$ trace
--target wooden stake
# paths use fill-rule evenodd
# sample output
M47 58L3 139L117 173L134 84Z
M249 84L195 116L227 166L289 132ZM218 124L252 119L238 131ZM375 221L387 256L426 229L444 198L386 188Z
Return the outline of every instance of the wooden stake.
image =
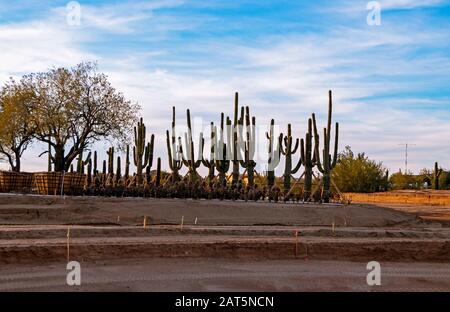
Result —
M184 222L184 217L183 215L181 219L180 229L182 232L183 228Z
M120 223L120 216L117 216L117 223Z
M198 219L196 216L194 224L197 225Z
M71 261L70 260L70 227L69 225L67 232L67 262Z
M335 233L335 221L333 221L332 224L332 232L334 236Z
M147 227L147 216L144 216L143 227L145 230Z

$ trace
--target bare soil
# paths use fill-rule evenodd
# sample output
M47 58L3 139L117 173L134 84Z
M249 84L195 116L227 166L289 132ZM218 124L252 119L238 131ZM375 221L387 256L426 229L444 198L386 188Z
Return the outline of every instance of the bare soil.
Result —
M368 272L366 268L367 262L330 261L312 260L269 260L198 258L168 259L155 258L151 259L124 259L81 262L81 286L67 286L66 281L66 263L59 262L37 265L0 265L0 292L7 291L64 291L68 292L87 291L210 291L226 291L239 292L254 291L258 292L273 291L389 291L450 291L450 264L420 263L381 262L381 286L369 286L366 281Z
M450 224L446 218L429 218L430 214L441 215L448 212L440 206L361 204L344 205L328 204L305 204L202 200L124 198L61 197L21 195L0 195L0 266L19 272L24 268L32 268L29 274L46 274L53 263L63 266L69 260L76 260L96 267L101 262L115 263L126 271L140 266L139 261L163 263L167 260L175 266L184 261L207 261L226 264L232 261L233 270L238 269L238 263L246 264L263 261L281 261L287 265L286 270L295 263L313 262L319 264L314 268L320 271L329 262L345 266L347 261L363 263L370 261L394 262L405 265L410 262L412 270L417 270L416 264L423 264L440 263L446 266L450 261ZM291 283L268 283L262 289L268 290L291 289L328 289L328 286L297 287ZM89 286L87 290L117 290L128 289L126 281L115 284L99 282ZM253 290L258 285L249 279L247 285L238 279L230 284L226 281L219 283L218 289L227 289L233 285ZM131 283L130 290L148 289L149 283L137 280ZM439 282L428 284L448 290L448 284ZM191 290L203 288L187 283L186 289ZM34 288L33 279L21 286ZM8 273L0 268L0 281ZM174 284L170 280L162 283L169 288ZM317 280L324 282L337 272ZM414 285L420 288L421 282L412 278ZM49 285L42 290L52 290L55 286ZM398 287L408 286L405 280ZM270 270L265 275L272 274Z

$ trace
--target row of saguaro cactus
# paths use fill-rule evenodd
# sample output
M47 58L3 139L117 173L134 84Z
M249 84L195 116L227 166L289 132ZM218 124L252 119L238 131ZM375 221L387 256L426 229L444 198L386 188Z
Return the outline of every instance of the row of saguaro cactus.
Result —
M134 129L133 161L136 168L136 184L139 186L143 184L143 171L145 167L147 177L150 173L153 161L154 139L153 133L149 142L146 142L146 128L142 118L141 118ZM115 151L115 147L110 147L107 151L107 161L103 160L103 175L108 175L115 176L116 180L122 178L121 163L121 158L119 155L116 160L116 172L114 172ZM85 173L85 167L88 166L88 180L90 185L92 174L96 177L99 173L97 169L97 153L95 150L92 162L90 151L87 157L83 160L83 149L79 155L77 161L77 172L83 174ZM124 177L128 178L130 174L130 146L126 144L126 149L125 170ZM49 160L49 172L51 169L51 164ZM71 171L73 171L73 166L71 166ZM49 154L51 152L49 148Z
M205 140L202 133L199 134L198 147L194 142L190 109L186 110L186 120L187 130L182 137L177 137L176 128L176 112L173 106L171 129L166 131L166 138L169 167L171 171L168 181L175 183L182 179L179 172L184 165L188 172L187 179L192 182L196 182L200 177L197 171L202 164L208 169L208 182L218 181L221 185L227 185L227 173L231 169L231 185L237 185L240 181L242 168L247 174L249 188L255 185L256 163L255 159L256 147L256 118L250 114L250 108L246 106L239 107L239 96L236 92L234 103L234 114L232 119L221 112L220 127L211 122L210 129L211 146L209 151L209 158L204 157ZM287 124L287 132L275 136L275 120L271 120L266 136L268 140L267 184L269 188L276 187L275 171L280 162L282 155L285 159L284 165L283 182L284 194L289 194L292 187L292 177L304 166L303 176L304 184L303 200L311 200L313 173L315 167L322 175L322 195L323 201L328 202L330 198L331 173L337 162L339 123L335 125L334 150L332 145L332 94L330 90L329 96L327 124L323 132L323 138L319 134L315 114L308 119L307 130L304 138L294 138L291 124ZM147 183L153 166L154 134L147 143L145 125L141 117L134 129L133 162L136 168L136 185L143 185L144 171ZM126 168L122 176L122 158L114 156L117 151L111 146L107 152L107 160L103 161L103 176L109 175L119 179L123 177L127 180L130 174L130 145L126 145L124 168ZM81 151L77 163L77 172L83 173L88 165L89 182L92 183L92 177L100 174L97 168L97 151L91 156L91 152L85 159ZM161 160L158 158L157 171L161 171ZM318 150L322 144L322 151ZM49 170L52 165L49 161Z
M171 173L171 181L175 182L181 179L179 172L184 165L188 170L189 179L193 180L198 178L197 170L202 163L208 170L208 180L213 182L217 170L219 182L226 185L226 175L231 166L231 185L237 184L240 178L240 168L246 169L249 187L254 185L255 162L256 124L255 117L251 117L249 107L239 106L239 96L236 92L234 102L234 112L233 119L227 116L225 122L225 114L221 113L220 129L211 122L211 146L209 159L204 158L204 135L200 133L198 152L199 156L195 158L194 142L192 132L190 109L187 110L187 126L188 132L184 133L184 146L180 137L176 138L175 127L175 107L173 107L171 134L166 130L169 166ZM328 202L330 198L331 173L337 162L339 124L336 123L335 128L334 151L331 146L332 118L332 94L329 90L328 116L322 139L323 148L320 154L320 136L317 130L315 113L308 120L308 126L304 139L293 138L291 124L288 125L286 134L281 133L278 138L275 137L274 130L275 120L271 120L269 131L266 135L269 142L267 169L267 185L272 188L275 184L275 169L280 164L281 154L285 157L285 164L283 178L283 185L285 194L290 192L292 177L304 166L304 200L311 199L313 175L313 170L315 166L322 175L322 193L323 201ZM294 165L293 160L299 150L299 160Z

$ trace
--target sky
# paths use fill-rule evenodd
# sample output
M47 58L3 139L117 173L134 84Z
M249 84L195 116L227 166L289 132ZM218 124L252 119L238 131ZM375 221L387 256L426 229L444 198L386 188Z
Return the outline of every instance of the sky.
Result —
M177 123L185 124L185 110L190 107L193 118L201 118L207 124L211 121L218 122L221 111L231 115L233 108L234 92L238 91L242 105L249 105L259 125L265 128L273 117L283 129L292 122L294 137L304 137L309 116L315 111L320 129L326 122L328 90L334 90L333 120L340 123L339 149L349 144L354 152L364 152L372 159L382 162L392 172L404 167L405 156L404 143L410 143L408 169L416 172L425 167L431 168L436 160L444 168L450 168L450 142L447 138L450 126L450 0L379 0L380 15L368 1L352 0L333 1L265 0L231 1L227 0L85 1L0 1L0 84L4 84L11 77L18 78L27 73L45 71L54 67L70 67L84 61L96 61L100 71L107 74L112 84L129 99L140 104L148 132L156 135L155 154L163 158L163 168L167 168L165 140L165 130L170 127L171 107L177 106ZM35 143L24 155L23 170L46 170L46 160L37 157L45 148ZM379 17L379 26L368 20L368 15ZM102 142L94 147L102 152L107 146ZM8 168L7 164L0 164L0 168Z

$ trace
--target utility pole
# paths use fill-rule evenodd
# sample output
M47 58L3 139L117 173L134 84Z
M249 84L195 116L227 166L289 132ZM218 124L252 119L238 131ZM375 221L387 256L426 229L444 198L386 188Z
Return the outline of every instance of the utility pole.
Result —
M405 143L403 144L398 144L401 146L405 146L405 174L408 174L408 147L411 146L416 146L416 144L413 144Z

